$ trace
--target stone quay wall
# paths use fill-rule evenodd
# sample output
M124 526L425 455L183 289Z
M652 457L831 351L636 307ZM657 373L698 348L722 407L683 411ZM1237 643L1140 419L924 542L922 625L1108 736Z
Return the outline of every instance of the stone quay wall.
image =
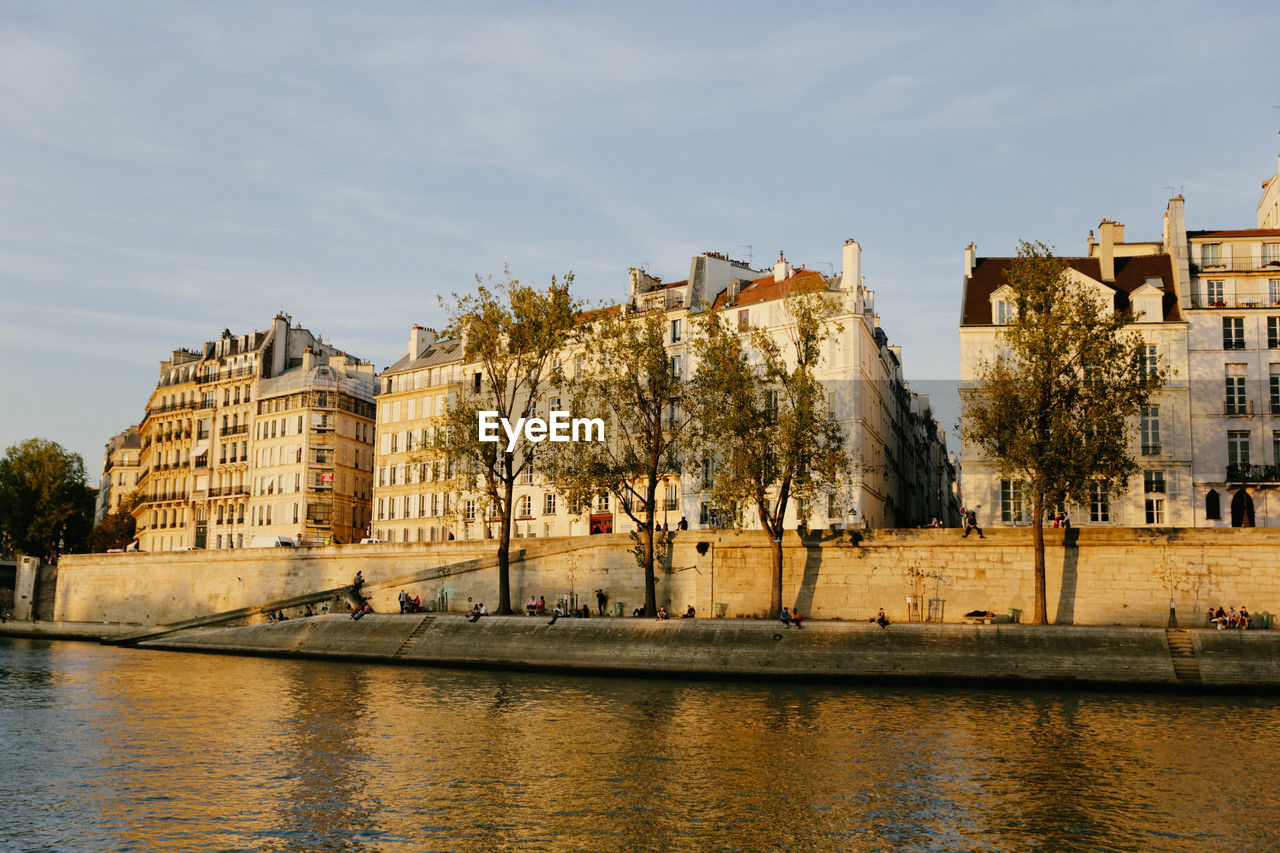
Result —
M493 541L480 541L66 556L60 561L52 617L55 621L163 625L349 585L356 570L364 572L367 593L378 612L395 612L401 588L456 613L480 601L495 610L497 583ZM1193 530L1189 529L1076 528L1046 530L1047 607L1050 621L1058 624L1165 626L1173 600L1181 626L1201 626L1207 606L1248 606L1253 614L1280 613L1280 529ZM882 607L893 622L933 617L934 621L958 622L968 610L1031 611L1033 599L1031 530L1001 529L963 539L957 529L852 531L784 537L784 602L814 619L867 620ZM658 600L674 613L694 604L699 616L713 616L719 608L728 618L762 616L769 600L769 542L761 531L684 531L670 533L657 573ZM600 588L627 613L643 601L643 579L635 564L629 534L512 541L511 599L518 609L533 595L554 601L573 595L596 611L594 590ZM430 571L460 564L467 570L433 579Z

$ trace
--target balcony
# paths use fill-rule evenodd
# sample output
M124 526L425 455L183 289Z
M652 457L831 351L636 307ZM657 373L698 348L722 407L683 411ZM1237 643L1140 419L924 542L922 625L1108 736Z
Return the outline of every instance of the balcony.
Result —
M208 496L212 498L242 496L248 496L248 490L247 486L231 486L229 487L218 487L209 489Z
M244 435L248 433L248 425L246 424L235 426L222 428L219 432L219 436L224 437L231 436Z
M1230 401L1224 403L1223 415L1230 417L1245 417L1255 415L1253 400L1246 400Z
M1191 308L1198 309L1229 309L1252 308L1274 308L1280 306L1280 299L1274 299L1269 296L1255 295L1234 295L1210 298L1199 294L1192 294Z
M1271 272L1280 273L1280 259L1256 259L1251 256L1242 258L1219 259L1212 262L1204 262L1190 261L1190 271L1203 276L1211 276L1217 273L1250 272Z
M1280 483L1280 465L1255 465L1247 463L1233 465L1228 463L1226 477L1226 481L1230 483Z

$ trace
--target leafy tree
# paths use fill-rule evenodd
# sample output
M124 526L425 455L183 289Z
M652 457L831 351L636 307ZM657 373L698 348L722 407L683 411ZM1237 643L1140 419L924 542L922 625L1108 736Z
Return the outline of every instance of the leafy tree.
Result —
M1141 334L1124 330L1133 317L1116 311L1070 272L1045 244L1022 242L1006 277L1014 295L1015 317L1000 329L997 354L979 366L977 386L963 391L963 441L977 446L997 462L1001 475L1023 481L1031 492L1035 587L1033 624L1046 624L1043 520L1046 509L1067 500L1086 503L1093 488L1115 495L1138 468L1129 450L1135 416L1164 382L1165 371L1144 364Z
M140 498L135 490L125 497L115 510L105 516L93 529L88 538L88 549L93 552L103 552L113 549L125 549L134 539L136 532L136 521L132 513Z
M554 361L569 339L578 311L570 292L572 273L543 290L521 284L511 277L491 288L482 284L473 295L454 295L447 334L462 338L466 362L476 366L475 376L464 379L463 387L445 417L432 451L458 466L464 492L482 491L498 524L499 598L496 614L511 614L509 564L514 483L535 461L534 445L521 432L510 451L504 429L498 428L498 442L480 440L479 413L494 412L499 422L509 422L513 428L521 417L532 417L546 392L558 379Z
M654 565L659 486L671 475L679 472L678 454L680 439L689 421L686 384L674 371L665 347L666 317L660 310L642 314L600 313L590 320L565 391L571 397L574 417L599 418L607 424L605 442L574 442L552 445L545 470L559 491L575 504L606 493L614 497L615 505L638 526L637 560L645 575L645 614L655 616L657 612Z
M713 505L723 508L755 506L761 525L771 539L772 573L770 615L779 614L782 604L783 522L791 499L797 500L799 522L807 523L809 509L820 494L834 494L847 483L850 468L843 431L831 413L827 393L814 374L820 363L823 344L842 328L833 319L837 305L824 291L794 291L784 299L790 339L783 344L763 329L753 329L745 336L730 328L725 318L715 312L705 315L695 349L699 362L692 384L697 441L704 454L716 464L711 493Z
M61 551L81 550L92 522L95 490L86 486L83 459L50 440L33 438L8 448L0 464L0 532L5 550L49 559Z

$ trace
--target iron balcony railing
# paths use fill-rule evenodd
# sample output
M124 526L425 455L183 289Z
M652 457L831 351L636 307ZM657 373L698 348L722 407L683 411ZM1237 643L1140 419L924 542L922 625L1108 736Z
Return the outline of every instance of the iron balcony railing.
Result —
M1265 255L1260 258L1256 258L1251 255L1247 257L1232 257L1227 259L1197 260L1190 260L1190 268L1193 272L1209 276L1216 272L1249 272L1256 271L1280 273L1280 258Z
M1193 294L1190 307L1198 309L1216 309L1259 308L1272 308L1280 306L1280 298L1273 298L1269 295L1245 295L1239 294L1211 297L1199 294Z
M1258 465L1247 463L1228 464L1226 478L1227 482L1236 483L1280 483L1280 465Z

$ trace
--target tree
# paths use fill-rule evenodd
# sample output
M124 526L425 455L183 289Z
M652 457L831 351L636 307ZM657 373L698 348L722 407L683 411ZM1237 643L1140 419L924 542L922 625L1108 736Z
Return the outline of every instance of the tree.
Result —
M1045 244L1022 242L1007 275L1015 310L1014 318L1000 329L997 354L979 366L977 386L964 392L963 437L997 461L1001 475L1021 480L1031 493L1034 552L1034 624L1046 624L1043 518L1047 508L1069 500L1085 504L1094 489L1115 495L1138 468L1129 450L1135 416L1164 382L1165 370L1145 363L1141 334L1124 330L1133 317L1115 310L1107 300L1069 273L1067 266Z
M136 532L136 520L131 513L140 499L138 491L129 493L113 511L105 516L93 529L89 536L87 544L88 550L99 553L114 549L125 549L134 539Z
M737 517L736 507L755 506L761 525L771 540L772 571L769 615L779 614L782 604L783 523L790 500L796 499L799 522L807 523L809 509L820 494L834 494L847 482L850 467L843 431L831 413L827 394L815 374L820 363L823 344L842 328L832 319L838 307L824 291L798 291L785 296L784 308L789 320L786 347L764 329L754 329L745 336L731 329L725 319L715 312L705 315L695 347L699 362L693 381L694 418L698 445L707 459L714 459L715 471L711 487L712 503Z
M463 339L465 361L475 365L476 372L468 379L444 418L444 428L437 431L433 452L456 466L463 479L464 492L482 491L498 524L499 599L496 614L511 614L509 566L513 492L516 479L535 464L534 446L522 432L510 443L500 427L497 441L481 440L480 412L493 412L497 422L515 426L520 418L533 416L546 391L559 379L555 361L570 337L578 311L569 291L572 273L541 291L510 278L491 289L482 284L474 295L455 295L447 334Z
M665 348L665 313L655 310L638 315L599 312L590 320L566 388L576 417L599 418L607 424L605 442L572 442L554 445L545 470L558 490L576 504L603 494L613 495L616 504L638 527L637 560L645 575L645 615L656 616L657 610L654 567L659 485L670 475L679 473L678 444L689 419L686 384L676 373Z
M86 486L83 460L78 454L68 451L57 443L45 439L33 438L8 448L0 464L0 529L4 550L49 559L62 551L81 550L92 522L95 490Z

